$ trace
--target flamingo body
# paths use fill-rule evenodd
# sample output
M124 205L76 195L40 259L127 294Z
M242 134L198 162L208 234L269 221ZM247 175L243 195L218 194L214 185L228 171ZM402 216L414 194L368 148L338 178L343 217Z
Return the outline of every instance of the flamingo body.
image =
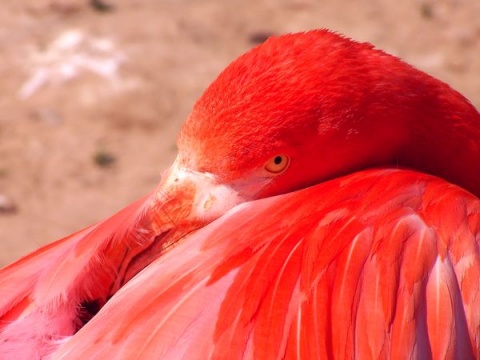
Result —
M40 249L0 271L0 359L245 359L362 358L467 359L480 357L480 161L480 115L465 98L445 84L380 51L324 30L275 37L236 60L215 80L197 102L179 137L179 155L154 191L108 219Z
M351 358L355 357L376 359L397 358L471 359L479 356L480 294L476 291L480 274L480 203L474 196L437 178L399 170L372 170L358 173L293 193L251 202L235 209L186 239L169 253L154 262L121 290L95 317L54 355L54 359L114 358L137 359L180 359ZM442 215L447 208L451 216L446 224ZM372 226L376 219L383 219L380 226ZM376 196L380 191L389 194L382 198Z

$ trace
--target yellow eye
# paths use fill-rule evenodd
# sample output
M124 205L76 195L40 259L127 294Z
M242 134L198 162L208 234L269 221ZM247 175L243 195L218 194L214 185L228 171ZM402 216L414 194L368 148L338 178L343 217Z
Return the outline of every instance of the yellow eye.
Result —
M288 156L284 155L276 155L266 162L265 166L265 170L273 174L278 174L282 172L288 167L290 160Z

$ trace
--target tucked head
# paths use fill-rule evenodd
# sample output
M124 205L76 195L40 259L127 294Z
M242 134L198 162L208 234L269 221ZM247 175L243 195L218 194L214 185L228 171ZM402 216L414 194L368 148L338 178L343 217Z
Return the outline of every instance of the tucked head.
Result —
M226 68L207 89L197 103L183 128L178 141L180 161L186 168L214 174L223 182L230 183L251 198L290 191L366 166L387 163L392 159L404 137L401 115L391 110L396 106L390 98L388 104L382 104L383 98L395 91L399 84L388 87L386 74L412 69L397 59L373 48L370 44L357 43L332 32L321 30L272 38L239 58ZM375 144L365 138L376 138Z
M180 163L187 168L215 174L221 182L230 184L247 198L255 198L291 191L364 168L389 164L411 167L440 176L473 190L480 189L480 178L472 179L470 170L480 150L476 148L464 148L465 138L474 131L479 132L479 115L467 100L447 85L366 43L358 43L325 29L271 38L230 64L207 89L196 104L182 131L178 141ZM462 155L460 160L452 157L452 151ZM271 162L278 165L274 171L269 171Z

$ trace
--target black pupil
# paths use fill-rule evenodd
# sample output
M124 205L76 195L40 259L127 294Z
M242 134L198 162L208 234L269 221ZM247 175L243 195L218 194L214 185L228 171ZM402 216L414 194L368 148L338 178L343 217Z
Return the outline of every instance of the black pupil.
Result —
M278 165L282 163L282 158L281 156L277 156L274 158L274 162L277 166Z

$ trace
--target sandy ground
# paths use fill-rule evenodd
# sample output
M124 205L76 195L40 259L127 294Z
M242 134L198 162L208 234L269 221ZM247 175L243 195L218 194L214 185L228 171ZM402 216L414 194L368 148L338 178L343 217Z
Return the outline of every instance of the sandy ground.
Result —
M362 41L369 41L451 84L480 107L480 0L401 1L393 0L278 0L217 1L169 0L120 0L115 2L51 0L2 0L0 14L0 267L45 243L59 238L107 216L152 189L159 180L161 172L175 157L175 136L200 93L230 61L269 35L326 27Z

